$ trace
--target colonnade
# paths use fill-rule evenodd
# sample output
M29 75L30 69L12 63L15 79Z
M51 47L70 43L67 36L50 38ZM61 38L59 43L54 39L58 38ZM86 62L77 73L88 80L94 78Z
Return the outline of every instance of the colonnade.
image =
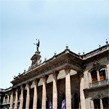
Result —
M65 96L66 100L66 109L71 109L71 85L70 74L70 70L72 70L68 67L66 67L65 70L66 75L65 78L65 92L66 96L65 94L66 98ZM52 95L53 93L52 97L53 95L52 102L53 100L52 109L57 109L58 107L58 98L57 83L57 78L58 72L55 72L52 74L53 78L53 91ZM42 92L42 107L40 108L45 109L46 109L46 99L47 93L46 88L47 80L47 76L43 76L45 77L42 77L43 81ZM37 109L38 95L38 91L37 93L38 87L38 79L31 81L34 82L34 90L33 105L33 109ZM26 99L26 109L29 109L30 99L30 84L28 83L26 83L27 90ZM83 101L81 104L81 105L81 109L85 109L85 104L82 104L84 101L84 98L82 97L83 95L83 84L85 84L81 82L84 82L83 79L79 79L81 80L80 83L81 81L80 92L81 90L80 95L80 97ZM20 109L23 109L24 95L24 89L23 85L19 86L21 87L20 104ZM18 90L16 87L15 104L15 109L17 109L18 103ZM12 89L11 98L10 105L10 109L13 109L13 91Z

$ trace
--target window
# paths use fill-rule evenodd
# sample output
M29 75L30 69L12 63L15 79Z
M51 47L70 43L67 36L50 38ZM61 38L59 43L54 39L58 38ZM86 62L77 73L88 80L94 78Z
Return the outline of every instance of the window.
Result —
M106 97L102 99L103 103L103 109L109 109L109 98L107 97Z
M94 82L106 80L106 77L105 68L103 67L97 70L93 70L91 73L92 83L96 83ZM100 74L97 74L98 73Z
M91 72L92 82L93 83L97 82L97 74L96 70L94 70Z
M102 81L106 79L105 72L105 68L100 68L102 69L99 69L100 81Z
M98 99L94 99L94 109L100 109L100 100Z

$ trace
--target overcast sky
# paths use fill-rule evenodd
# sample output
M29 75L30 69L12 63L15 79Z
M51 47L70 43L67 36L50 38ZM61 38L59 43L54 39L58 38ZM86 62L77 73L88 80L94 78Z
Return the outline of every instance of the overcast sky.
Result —
M45 57L48 59L52 57L52 55L53 57L55 50L57 54L61 52L65 49L67 43L70 49L70 50L76 53L85 51L86 53L99 47L99 45L105 45L105 42L107 38L109 41L109 1L107 0L0 0L0 88L7 88L11 86L10 81L12 81L15 74L17 76L19 72L21 73L31 65L31 61L30 59L36 50L36 47L32 43L36 43L36 39L40 39L40 46L39 50L41 51L41 60L43 61Z

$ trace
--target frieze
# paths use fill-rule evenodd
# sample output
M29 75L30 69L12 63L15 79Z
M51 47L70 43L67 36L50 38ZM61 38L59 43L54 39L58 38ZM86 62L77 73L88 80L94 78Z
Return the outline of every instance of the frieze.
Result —
M71 61L67 60L63 61L52 66L53 67L46 68L46 69L39 72L38 72L38 68L37 71L35 69L29 72L28 73L29 75L31 72L31 77L27 75L27 74L26 72L26 75L23 75L26 77L22 78L22 81L19 77L20 80L19 80L14 83L14 86L18 86L19 81L20 81L20 86L23 82L24 83L28 81L30 81L36 78L40 78L45 75L47 75L51 73L54 73L52 72L57 70L56 69L58 70L63 69L66 67L64 66L70 65L72 69L72 66L76 68L74 69L78 68L79 70L80 66L79 65ZM37 73L35 73L36 71ZM24 78L25 78L25 79L24 80Z
M100 92L93 97L91 98L94 99L102 99L104 95L104 94Z
M72 64L78 67L81 67L79 65L71 61L67 60L64 61L52 66L52 67L46 69L40 72L39 74L42 74L49 71L54 69L65 64Z

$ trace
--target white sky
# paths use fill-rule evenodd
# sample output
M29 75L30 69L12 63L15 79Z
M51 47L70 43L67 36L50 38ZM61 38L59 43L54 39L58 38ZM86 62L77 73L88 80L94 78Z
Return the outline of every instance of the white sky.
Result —
M48 59L53 56L56 50L57 54L61 52L65 49L66 43L73 52L78 53L80 50L81 54L83 51L88 52L95 49L99 47L99 45L103 45L105 44L105 40L108 39L109 41L109 1L107 0L0 0L0 88L7 88L11 86L10 81L12 81L15 74L17 76L19 72L22 73L26 68L26 71L31 64L31 63L30 59L34 53L36 49L36 47L32 43L36 43L36 39L40 39L41 44L39 49L40 49L42 57L42 62L46 56Z

